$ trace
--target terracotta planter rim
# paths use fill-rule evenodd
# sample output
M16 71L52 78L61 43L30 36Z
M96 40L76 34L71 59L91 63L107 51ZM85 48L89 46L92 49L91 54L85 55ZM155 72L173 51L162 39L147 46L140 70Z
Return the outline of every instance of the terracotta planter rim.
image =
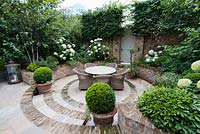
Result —
M112 112L107 113L103 114L99 114L93 113L92 114L98 118L98 117L105 118L111 117L117 113L117 108L115 107Z

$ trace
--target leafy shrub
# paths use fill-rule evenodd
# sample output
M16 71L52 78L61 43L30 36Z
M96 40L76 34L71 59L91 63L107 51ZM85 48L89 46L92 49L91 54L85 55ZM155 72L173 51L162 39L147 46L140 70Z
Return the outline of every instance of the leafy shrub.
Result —
M4 68L5 63L4 59L0 57L0 70L3 70Z
M140 110L153 122L155 126L159 128L167 131L171 131L177 133L184 133L195 134L200 132L200 127L199 123L200 119L200 98L197 97L190 93L185 89L176 88L156 87L149 88L151 89L145 91L142 96L139 97L138 101Z
M174 73L168 72L166 72L161 75L163 76L157 77L155 78L154 85L162 86L169 87L176 87L177 85L178 80L180 79L180 75Z
M182 78L187 78L191 80L191 81L196 83L199 79L200 81L200 73L190 73L186 75Z
M37 68L41 67L35 63L32 63L28 65L26 69L29 71L34 72Z
M51 81L52 79L52 70L50 68L46 67L39 67L41 68L36 69L34 73L33 77L37 84L42 84L48 82L46 81Z
M166 61L168 58L167 56L161 56L156 59L155 60L155 64L161 64L161 63Z
M97 114L103 114L107 113L112 112L115 107L115 95L113 90L112 89L108 84L99 82L98 83L94 83L93 85L89 87L86 93L86 99L87 105L90 111Z
M55 69L59 63L59 62L57 58L53 56L48 56L47 55L46 60L48 64L52 64Z
M47 67L51 69L54 69L55 68L54 64L47 61L43 59L39 59L41 60L34 62L40 67Z
M80 52L75 53L75 55L74 59L77 61L79 61L83 63L92 62L96 61L95 60L95 57L89 56L87 52L84 50L87 48L83 48L78 51Z

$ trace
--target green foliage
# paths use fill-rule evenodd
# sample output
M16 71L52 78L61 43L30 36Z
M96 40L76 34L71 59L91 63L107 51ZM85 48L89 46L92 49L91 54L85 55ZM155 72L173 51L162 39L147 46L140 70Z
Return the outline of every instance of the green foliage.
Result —
M200 10L193 10L199 8L199 4L198 1L194 0L180 0L176 1L168 0L146 0L148 1L139 2L135 2L132 6L132 19L134 23L131 29L132 29L133 33L140 34L149 35L153 35L169 33L176 33L183 30L183 29L188 27L192 27L196 28L198 25L200 18L198 14L200 13Z
M101 37L102 38L109 38L114 36L115 35L120 35L123 31L121 24L123 16L122 13L123 6L113 3L113 4L106 6L102 8L97 9L94 11L89 11L85 13L82 15L82 19L83 29L82 28L83 38L85 40L89 40Z
M39 59L41 60L35 62L35 64L36 64L40 67L47 67L51 69L55 69L56 66L54 64L43 59Z
M167 131L171 131L175 133L186 134L184 133L195 134L200 131L200 98L199 98L191 93L188 93L187 90L183 89L175 88L157 87L153 87L148 90L144 92L142 96L138 98L139 106L140 110L153 122L155 126L162 129Z
M86 93L86 99L87 105L90 111L97 114L105 114L111 112L112 112L115 107L115 94L111 87L108 84L99 82L98 83L94 83L91 87L89 87Z
M35 63L32 63L28 65L26 69L29 71L34 72L37 68L41 67Z
M59 63L58 59L54 56L48 56L47 55L46 60L48 64L52 64L54 69L55 68L56 68Z
M52 70L50 68L46 67L41 67L37 69L36 69L34 73L33 77L37 84L42 84L52 80Z
M76 53L75 52L74 60L82 62L82 63L93 62L95 61L95 57L89 56L87 52L85 51L86 49L87 48L83 47Z
M155 59L155 64L160 64L166 61L168 58L167 56L159 56L159 57Z
M156 77L154 83L154 85L168 87L174 88L172 87L177 87L178 80L181 78L180 75L174 73L168 72L166 72L161 75L163 76Z
M5 67L4 68L5 64L5 60L4 59L0 57L0 70L3 70Z
M188 73L190 74L186 74L183 78L187 78L191 80L191 81L195 83L200 80L200 73Z
M138 72L138 68L137 64L134 64L134 63L129 67L129 71L135 73L136 76Z

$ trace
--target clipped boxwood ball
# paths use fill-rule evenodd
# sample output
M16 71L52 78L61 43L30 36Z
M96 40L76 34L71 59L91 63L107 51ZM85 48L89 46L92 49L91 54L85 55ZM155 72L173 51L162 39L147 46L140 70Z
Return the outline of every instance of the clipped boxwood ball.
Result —
M50 68L46 67L41 67L37 69L34 71L34 76L33 77L37 84L42 84L48 82L46 81L51 81L52 79L52 70Z
M89 87L86 93L86 99L87 105L90 111L97 114L103 114L108 113L113 111L115 107L115 94L111 87L108 84L100 82L96 82L98 83L95 83Z

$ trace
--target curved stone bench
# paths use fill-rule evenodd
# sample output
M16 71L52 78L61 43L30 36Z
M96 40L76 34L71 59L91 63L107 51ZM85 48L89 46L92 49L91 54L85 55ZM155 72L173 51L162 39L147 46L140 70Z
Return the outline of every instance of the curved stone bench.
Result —
M135 103L131 103L119 104L118 111L118 123L122 132L122 134L160 134L164 133L160 129L156 128L148 118L144 117L137 106L136 101Z

